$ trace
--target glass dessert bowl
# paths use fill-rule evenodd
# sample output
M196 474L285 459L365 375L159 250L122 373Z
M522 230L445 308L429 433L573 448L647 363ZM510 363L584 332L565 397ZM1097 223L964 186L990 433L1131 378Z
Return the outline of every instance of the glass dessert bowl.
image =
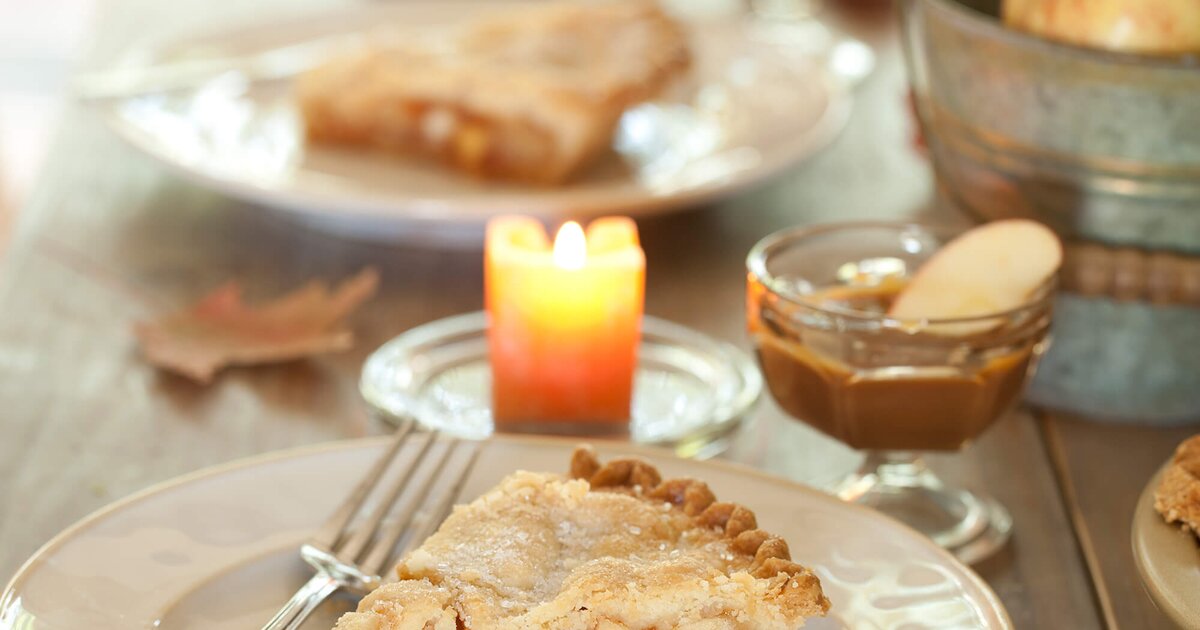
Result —
M987 556L1005 544L1012 521L1004 507L985 495L948 486L926 467L919 453L927 451L953 452L963 448L1016 405L1046 343L1052 312L1054 277L1041 283L1019 306L969 317L935 319L894 317L888 311L919 267L962 231L911 224L864 223L819 226L781 231L759 241L748 257L748 322L769 389L777 402L789 414L867 455L861 467L833 489L842 499L874 507L914 527L969 563Z

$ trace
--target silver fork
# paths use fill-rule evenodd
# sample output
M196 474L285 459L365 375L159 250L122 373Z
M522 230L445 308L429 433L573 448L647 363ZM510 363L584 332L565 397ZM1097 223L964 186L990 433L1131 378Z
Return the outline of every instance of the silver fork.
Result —
M395 546L406 532L411 532L406 546L410 547L430 536L452 507L480 452L481 443L475 443L459 473L441 495L430 498L430 493L461 441L451 438L437 461L406 493L439 436L433 431L420 434L417 454L405 469L386 486L379 502L365 521L352 530L351 525L369 495L378 487L401 447L414 431L414 423L408 420L398 428L386 451L338 509L300 549L301 557L317 572L265 626L262 630L294 630L330 595L343 588L362 594L371 591L381 583L380 573L393 557ZM401 496L406 497L403 506L396 511L397 517L381 529L381 525ZM424 520L413 526L414 517L427 499L431 504Z

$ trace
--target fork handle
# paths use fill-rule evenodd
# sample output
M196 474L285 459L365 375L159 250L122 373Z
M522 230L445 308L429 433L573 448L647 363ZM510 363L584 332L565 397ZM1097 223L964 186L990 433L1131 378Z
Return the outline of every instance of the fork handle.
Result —
M319 572L294 594L294 595L268 623L261 630L296 630L315 609L319 605L333 593L341 587L341 582L324 572Z

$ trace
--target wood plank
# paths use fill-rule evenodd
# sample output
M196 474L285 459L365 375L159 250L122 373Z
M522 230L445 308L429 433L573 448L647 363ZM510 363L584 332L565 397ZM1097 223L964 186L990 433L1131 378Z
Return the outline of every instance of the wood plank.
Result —
M1075 525L1079 531L1085 557L1092 573L1107 625L1114 629L1169 629L1177 627L1160 612L1144 590L1133 559L1131 543L1131 524L1137 499L1150 479L1183 439L1200 431L1197 426L1162 428L1091 421L1063 413L1046 413L1045 427L1046 439L1057 466Z

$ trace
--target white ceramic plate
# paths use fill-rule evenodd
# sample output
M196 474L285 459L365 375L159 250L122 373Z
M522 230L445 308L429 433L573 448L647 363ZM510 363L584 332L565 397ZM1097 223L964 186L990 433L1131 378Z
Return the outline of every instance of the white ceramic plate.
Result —
M384 441L377 439L331 444L259 457L210 469L156 486L93 514L47 543L18 573L0 598L0 628L50 630L160 629L251 630L258 627L309 577L295 551L301 541L317 527L380 452ZM920 535L879 513L840 501L800 485L727 464L679 460L663 451L625 445L601 446L601 454L634 453L653 461L667 476L692 476L708 480L718 497L734 498L756 510L761 526L788 539L794 559L816 569L833 604L831 616L805 626L815 629L1011 628L1011 622L994 593L974 573ZM565 470L574 441L499 437L487 445L465 488L464 497L477 496L514 469ZM305 628L329 628L348 602L330 602Z
M1165 467L1152 478L1139 498L1132 523L1132 543L1135 561L1148 592L1160 608L1182 627L1189 628L1200 627L1200 545L1195 536L1176 525L1168 525L1154 508L1154 493L1164 473Z
M791 46L739 16L688 15L696 61L689 77L663 101L635 107L621 121L611 154L575 180L560 187L533 187L482 182L421 161L376 153L306 145L287 80L250 83L233 72L185 90L100 101L106 119L123 138L189 178L231 195L282 209L324 229L376 238L390 238L408 233L475 232L486 217L503 212L520 212L555 219L612 213L633 214L667 210L723 196L784 170L826 145L847 120L849 95L830 80L824 66L805 53L804 41ZM388 24L415 29L452 22L480 12L482 4L432 1L383 2L346 11L186 37L133 49L114 70L119 72L181 60L237 57L331 38ZM485 2L488 11L503 5L503 0Z

